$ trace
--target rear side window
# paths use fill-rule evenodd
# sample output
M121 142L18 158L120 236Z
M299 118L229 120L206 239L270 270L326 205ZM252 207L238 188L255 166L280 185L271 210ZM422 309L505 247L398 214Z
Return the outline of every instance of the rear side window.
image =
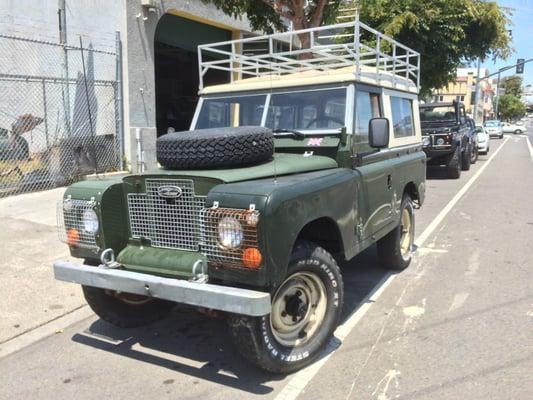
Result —
M361 91L356 91L355 112L355 133L353 137L354 143L368 143L368 128L370 119L380 117L380 102L378 94Z
M405 137L414 136L415 134L414 130L412 106L412 101L408 99L397 97L391 96L390 100L391 104L392 120L394 137L398 138Z

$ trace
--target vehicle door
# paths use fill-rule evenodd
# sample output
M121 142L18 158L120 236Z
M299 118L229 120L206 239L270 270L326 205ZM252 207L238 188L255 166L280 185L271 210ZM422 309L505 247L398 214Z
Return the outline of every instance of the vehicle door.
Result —
M358 84L355 89L354 114L354 129L352 139L355 169L361 174L363 197L357 222L357 232L360 240L372 239L391 222L392 212L392 193L390 189L390 184L392 169L386 149L377 150L370 147L368 143L368 133L369 121L374 118L383 116L382 89Z

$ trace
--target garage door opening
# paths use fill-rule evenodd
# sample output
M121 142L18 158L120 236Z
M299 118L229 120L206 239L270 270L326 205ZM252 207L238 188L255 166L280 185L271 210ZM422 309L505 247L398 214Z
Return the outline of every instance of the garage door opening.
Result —
M157 136L167 133L171 129L177 131L188 130L193 117L194 111L198 98L198 90L199 80L197 46L201 44L231 40L231 32L229 31L170 14L165 14L160 19L156 29L154 46L156 115ZM205 84L209 85L229 82L229 73L221 70L206 77Z

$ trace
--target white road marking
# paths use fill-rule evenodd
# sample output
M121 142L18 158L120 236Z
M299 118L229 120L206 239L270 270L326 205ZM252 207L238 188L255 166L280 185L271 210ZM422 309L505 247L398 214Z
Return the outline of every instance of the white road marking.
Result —
M533 147L532 145L529 137L526 137L526 140L528 148L532 162L533 162Z
M480 264L479 257L480 259L480 254L479 250L475 250L471 255L469 258L468 263L468 267L464 274L467 276L474 276L477 272L479 268Z
M437 254L442 254L450 252L448 251L450 250L443 249L439 249L428 247L422 247L424 248L419 248L416 250L417 254L422 255L434 253Z
M469 293L463 292L456 294L448 311L449 312L456 310L463 306L463 305L468 297L469 297Z
M370 308L370 307L379 297L392 282L397 275L387 273L380 281L363 301L359 307L355 309L345 321L336 328L335 335L335 339L329 343L322 356L316 362L294 374L283 389L276 395L275 400L293 400L297 398L313 378L340 346L342 342ZM510 137L506 136L502 144L487 160L449 202L418 237L415 242L420 249L429 237L441 223L451 210L469 189L508 141Z

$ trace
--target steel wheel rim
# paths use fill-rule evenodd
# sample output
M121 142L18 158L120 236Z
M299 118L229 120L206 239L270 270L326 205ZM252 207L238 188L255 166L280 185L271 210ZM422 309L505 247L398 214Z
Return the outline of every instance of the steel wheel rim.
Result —
M316 333L323 321L326 313L327 303L327 299L325 286L321 279L314 273L308 272L297 272L286 279L274 295L270 317L270 325L273 336L280 344L289 347L294 347L302 345L309 341Z
M408 258L411 252L412 244L412 228L411 215L407 207L402 210L400 229L401 229L400 246L401 254L404 259Z

